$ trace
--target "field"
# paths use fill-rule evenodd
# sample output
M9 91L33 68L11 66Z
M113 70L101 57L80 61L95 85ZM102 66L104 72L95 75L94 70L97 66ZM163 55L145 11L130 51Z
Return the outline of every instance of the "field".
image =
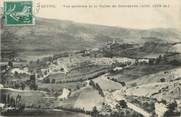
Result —
M138 79L141 77L143 77L150 74L154 74L160 72L158 71L162 71L172 69L177 67L179 66L172 65L162 64L158 65L160 64L156 65L134 65L129 67L129 68L122 70L124 71L120 71L120 72L115 74L115 73L110 74L110 77L118 80L119 81L125 81L127 82Z
M70 83L58 83L56 84L52 83L54 84L50 83L39 83L38 86L40 87L37 87L41 90L43 90L49 92L49 93L53 91L54 95L56 92L56 95L61 95L62 94L62 90L63 88L70 89L72 91L80 89L80 88L85 86L87 84L84 82L80 83L82 82L72 82Z
M34 105L32 106L37 107L40 105L43 107L45 107L50 104L48 98L45 97L48 97L47 93L43 91L39 91L27 90L20 90L8 88L2 88L1 90L0 88L1 96L3 95L7 95L8 94L15 99L17 99L15 98L19 95L21 95L22 101L26 106L30 106Z
M99 77L98 77L93 80L94 82L99 84L103 91L104 90L110 90L108 91L120 89L122 88L122 85L121 84L108 79L106 78L109 76L103 75Z
M131 96L127 96L126 98L130 103L134 104L139 107L144 108L146 111L152 113L150 112L154 112L154 104L156 101L157 100L153 98L143 97Z
M126 95L131 95L140 96L151 97L149 96L157 98L159 100L163 99L166 100L171 101L169 100L175 99L179 99L180 97L181 92L179 86L180 88L180 86L179 82L175 83L177 82L167 82L163 83L153 83L142 85L141 85L134 87L130 88L126 91Z
M100 106L102 103L104 99L104 98L99 95L98 91L89 86L87 87L81 88L81 89L71 93L70 97L66 100L62 101L60 101L58 106L62 106L68 108L80 108L86 110L92 110L94 106Z
M165 81L166 82L179 80L181 78L181 74L179 73L181 73L181 69L180 67L176 67L176 68L171 69L159 71L156 73L145 75L144 75L138 79L132 80L126 83L129 85L129 86L134 83L136 83L138 85L145 84L154 83L161 82L161 79L164 79Z

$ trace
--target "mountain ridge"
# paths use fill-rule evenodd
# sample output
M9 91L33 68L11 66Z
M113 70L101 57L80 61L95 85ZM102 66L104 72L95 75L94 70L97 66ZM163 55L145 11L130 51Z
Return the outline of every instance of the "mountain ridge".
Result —
M179 42L181 39L181 34L179 30L175 29L163 29L159 28L146 30L140 29L130 29L118 27L98 25L78 23L71 21L62 20L46 19L37 17L36 20L36 24L31 26L18 26L16 27L4 26L1 33L2 53L9 51L15 52L15 54L18 50L25 51L65 51L80 50L94 48L98 48L106 45L106 43L115 40L121 43L142 44L149 41L160 42Z

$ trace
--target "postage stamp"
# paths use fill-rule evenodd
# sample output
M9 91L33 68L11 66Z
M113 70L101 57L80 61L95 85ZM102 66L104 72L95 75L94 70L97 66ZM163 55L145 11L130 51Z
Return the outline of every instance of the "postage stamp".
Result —
M4 24L7 25L30 25L34 24L33 9L33 2L31 1L4 1Z

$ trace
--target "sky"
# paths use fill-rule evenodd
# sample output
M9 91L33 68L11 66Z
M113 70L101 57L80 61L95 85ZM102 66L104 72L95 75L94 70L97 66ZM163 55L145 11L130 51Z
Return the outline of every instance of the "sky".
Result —
M139 29L160 28L177 28L181 29L181 0L33 0L34 2L34 9L39 11L34 14L39 17L43 17L53 19L69 20L77 22L95 24L113 26L114 26ZM169 8L152 8L154 7L146 8L93 8L65 8L64 5L68 6L69 5L98 5L96 6L103 5L133 5L135 4L140 5L140 4L144 5L162 4L169 5ZM40 9L38 9L38 3L40 3ZM44 7L48 5L50 6L48 7Z

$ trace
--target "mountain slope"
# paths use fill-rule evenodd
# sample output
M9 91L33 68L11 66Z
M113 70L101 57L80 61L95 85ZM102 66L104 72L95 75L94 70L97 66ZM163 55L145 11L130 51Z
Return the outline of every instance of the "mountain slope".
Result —
M144 30L128 29L115 27L96 25L88 24L74 23L76 22L58 20L50 19L36 18L36 24L33 26L28 26L8 27L4 26L1 34L2 40L1 38L2 48L1 46L2 52L2 56L6 54L6 53L13 54L19 53L23 51L47 51L53 52L55 51L80 50L88 48L92 48L99 47L103 45L108 41L116 40L122 43L143 43L148 41L161 42L179 42L181 39L181 34L178 30L174 29L156 29Z

